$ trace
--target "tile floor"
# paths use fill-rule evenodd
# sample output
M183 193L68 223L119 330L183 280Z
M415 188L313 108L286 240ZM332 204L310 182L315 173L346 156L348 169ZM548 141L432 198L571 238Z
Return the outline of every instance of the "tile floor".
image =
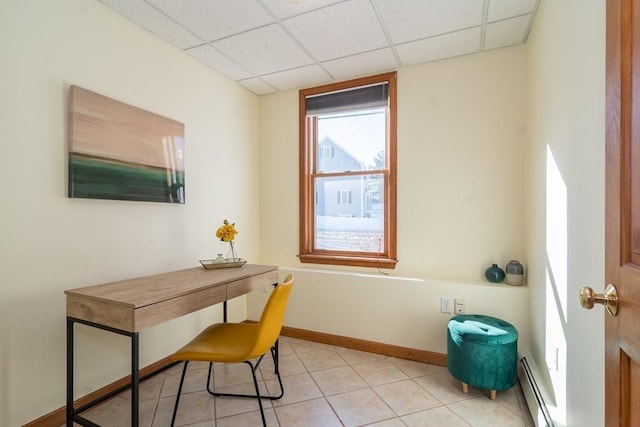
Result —
M285 337L280 340L280 368L285 390L284 397L278 401L263 400L268 425L281 427L300 426L306 427L357 426L395 427L408 426L431 427L534 426L528 411L519 385L507 391L499 392L496 401L489 400L488 392L470 388L469 394L462 393L460 384L442 367ZM176 421L176 426L205 427L260 426L261 422L256 399L248 399L210 396L206 391L207 364L191 362L188 369ZM140 426L149 427L169 426L182 368L180 363L144 381L140 390ZM120 427L130 424L130 392L127 391L82 414L87 418L105 427ZM215 364L214 369L216 391L253 393L253 385L247 364L231 365ZM261 365L261 388L276 394L278 387L271 358L267 355Z

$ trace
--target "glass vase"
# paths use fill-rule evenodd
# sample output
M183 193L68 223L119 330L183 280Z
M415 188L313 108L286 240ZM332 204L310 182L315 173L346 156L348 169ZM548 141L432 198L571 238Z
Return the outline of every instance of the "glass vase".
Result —
M230 241L229 244L229 248L227 254L227 258L228 260L233 262L237 262L238 258L236 251L236 249L233 241Z

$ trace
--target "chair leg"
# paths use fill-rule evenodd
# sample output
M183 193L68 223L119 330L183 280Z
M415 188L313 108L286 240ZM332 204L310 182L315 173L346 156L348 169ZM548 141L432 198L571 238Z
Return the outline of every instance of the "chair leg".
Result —
M222 393L213 391L211 382L210 383L212 377L211 372L212 370L210 365L207 384L207 390L211 395L220 397L237 397L256 398L256 395L243 394L227 393ZM275 396L267 395L261 395L260 398L263 399L277 400L281 398L284 394L282 381L279 372L277 372L277 375L280 387L280 394ZM257 371L260 364L264 356L263 354L258 360L255 365L255 366L248 361L243 362L250 365L253 370Z
M279 357L278 340L271 349L271 353L274 364L274 371L277 377L279 383L280 389L280 394L276 396L270 396L269 399L276 400L282 398L284 393L284 390L279 370Z
M267 427L262 401L260 394L259 387L256 376L256 372L258 368L259 363L262 358L260 358L254 367L249 361L244 362L250 366L252 373L253 380L256 393L256 397L258 401L262 420L263 424L263 427Z
M266 422L263 405L261 400L264 398L275 399L270 396L261 396L259 390L259 386L257 381L256 372L264 356L263 354L258 360L254 366L250 361L243 362L250 366L252 374L253 381L256 394L252 395L245 394L225 393L214 392L210 386L211 382L212 364L210 364L208 375L207 386L207 391L212 395L216 397L234 397L253 398L257 398L264 427L266 427Z
M277 339L274 344L271 350L272 357L274 361L274 371L278 376L279 374L279 340Z
M208 393L215 396L215 393L210 386L212 378L212 374L213 362L210 362L209 365L207 380L207 389Z
M185 361L181 378L175 404L171 423L171 427L173 427L175 423L179 401L187 369L188 361Z
M268 395L262 396L260 393L256 373L258 370L260 364L264 357L264 355L259 357L255 365L248 361L243 362L248 364L251 370L255 391L255 395L227 393L221 393L213 391L212 373L213 371L213 363L210 363L207 378L207 390L209 394L218 397L234 397L257 398L258 400L263 426L267 427L262 400L263 399L278 400L284 395L284 390L282 381L279 370L278 344L276 343L270 350L274 363L274 368L280 387L280 394L274 396ZM176 411L177 409L177 400L176 402ZM182 380L181 382L180 389L182 386ZM174 419L175 417L175 409L174 411Z

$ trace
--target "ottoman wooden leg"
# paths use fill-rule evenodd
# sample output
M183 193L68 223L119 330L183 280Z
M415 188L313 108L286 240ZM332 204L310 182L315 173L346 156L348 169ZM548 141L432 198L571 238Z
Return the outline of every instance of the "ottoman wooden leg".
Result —
M462 383L462 389L463 393L468 394L468 384L463 382Z
M496 400L497 392L496 390L491 390L490 395L490 399L492 400Z

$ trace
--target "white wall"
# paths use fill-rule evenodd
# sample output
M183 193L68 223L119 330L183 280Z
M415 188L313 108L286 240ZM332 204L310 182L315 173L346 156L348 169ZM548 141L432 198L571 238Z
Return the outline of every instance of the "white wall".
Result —
M529 264L524 257L523 226L523 182L526 106L526 72L525 49L523 45L431 63L401 68L398 73L398 266L387 276L371 268L328 268L298 262L298 91L288 91L262 96L260 100L261 251L263 263L280 265L284 273L293 271L297 281L285 322L289 326L442 353L446 353L446 323L450 316L439 313L440 296L465 298L468 313L479 312L498 316L514 323L521 332L521 345L528 346L529 289L490 284L483 279L483 272L493 262L504 266L512 257ZM249 314L255 320L259 315L260 294L250 297Z
M601 292L604 288L604 141L605 1L552 1L542 0L527 44L529 124L527 199L527 257L530 263L529 284L531 289L532 337L532 353L541 372L547 375L547 385L555 399L552 410L558 425L593 427L604 425L604 311L599 307L591 311L582 310L577 299L580 286L589 285Z
M251 261L259 262L258 179L258 98L236 84L224 78L95 1L0 1L0 171L3 199L0 208L0 426L19 426L65 405L65 289L200 265L197 260L213 257L224 248L213 233L225 217L237 222L239 254ZM113 98L185 123L186 205L153 203L75 199L66 197L68 85L75 84ZM82 396L129 373L129 340L80 326L76 328L77 396ZM214 318L220 318L219 307L141 332L141 366L145 366L170 354ZM243 297L232 304L232 318L246 319L246 305Z

